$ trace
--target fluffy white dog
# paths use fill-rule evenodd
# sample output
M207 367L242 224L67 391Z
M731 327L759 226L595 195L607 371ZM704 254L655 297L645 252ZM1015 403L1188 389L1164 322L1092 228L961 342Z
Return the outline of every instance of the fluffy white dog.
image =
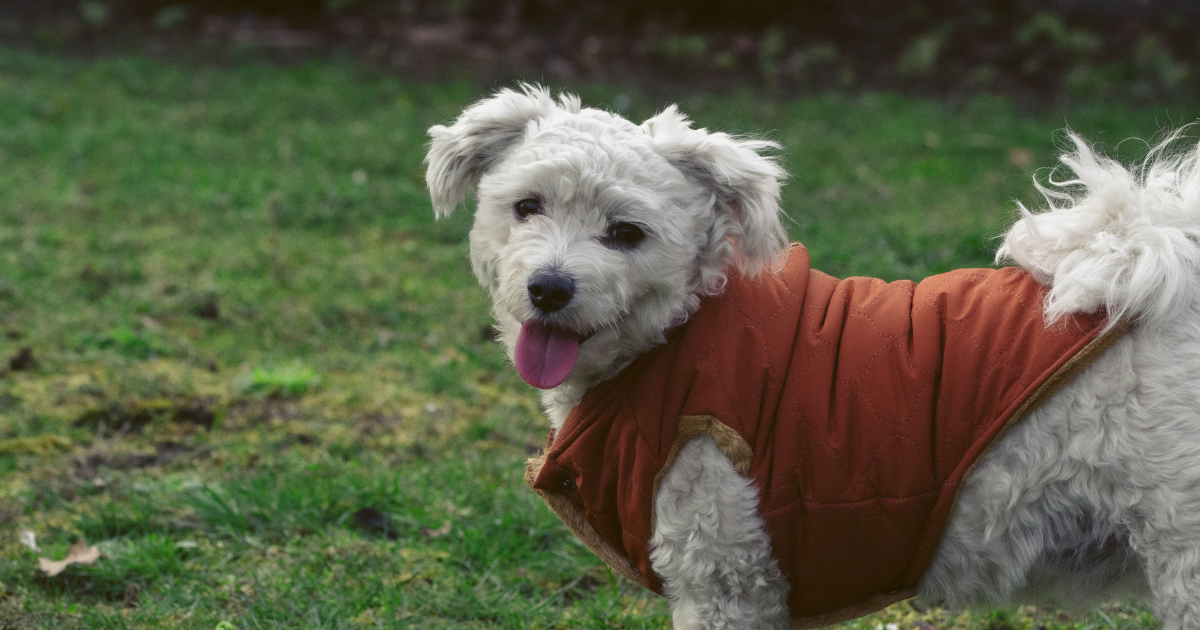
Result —
M1112 321L1133 321L1135 326L1066 386L992 445L966 482L919 590L922 600L952 606L1048 599L1075 604L1130 591L1147 594L1166 629L1200 629L1200 232L1200 166L1197 151L1173 156L1164 142L1134 171L1098 155L1073 135L1075 150L1061 159L1075 177L1043 192L1050 208L1023 215L1007 234L997 257L1014 261L1047 287L1044 304L1049 318L1106 308ZM690 319L705 296L720 294L730 273L768 273L787 246L778 205L782 168L764 153L777 145L696 129L672 106L639 126L607 111L581 107L577 98L527 86L521 91L504 90L469 107L451 126L432 126L427 179L435 212L444 217L474 191L479 202L470 236L472 269L491 295L502 340L525 380L544 389L543 403L555 430L591 387L614 376L639 355L665 342L665 332ZM661 480L654 509L653 570L661 578L677 628L787 628L787 583L780 575L757 509L758 493L709 437L697 437L685 445Z

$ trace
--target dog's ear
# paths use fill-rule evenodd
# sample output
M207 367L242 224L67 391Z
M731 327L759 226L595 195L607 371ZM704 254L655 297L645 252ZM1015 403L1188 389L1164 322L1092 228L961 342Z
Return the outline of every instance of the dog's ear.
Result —
M742 272L751 275L776 263L787 246L787 235L779 216L780 185L786 174L774 157L762 153L779 150L779 144L769 141L737 138L724 133L710 133L704 129L692 129L689 119L673 105L643 123L642 127L651 137L658 152L685 175L712 193L716 215L710 237L710 251L716 252L729 249L727 243L732 243L737 265Z
M483 173L494 164L504 152L520 140L530 122L551 115L558 107L579 110L579 101L575 97L562 95L558 104L552 99L549 91L539 86L524 84L519 92L506 88L466 109L451 126L436 125L427 130L432 139L425 161L427 165L426 179L436 216L447 216L473 191Z

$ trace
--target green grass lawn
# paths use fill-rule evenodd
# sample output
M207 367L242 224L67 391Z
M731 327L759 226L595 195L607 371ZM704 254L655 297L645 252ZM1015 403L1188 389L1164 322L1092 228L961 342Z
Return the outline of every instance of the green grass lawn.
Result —
M466 245L469 211L435 224L423 184L424 129L452 118L487 89L467 83L412 84L376 70L330 61L283 68L249 63L229 67L186 65L133 56L83 60L0 50L0 358L7 369L0 380L0 628L668 628L666 603L611 575L522 484L523 460L546 440L534 392L518 379L491 336L486 297L470 275ZM1129 141L1196 118L1200 107L1093 105L1025 113L1003 100L984 98L956 105L889 95L772 98L764 94L672 94L702 127L767 135L783 143L791 176L784 199L793 238L806 242L817 267L834 274L916 278L958 266L987 265L1016 199L1032 200L1031 169L1052 164L1056 134L1065 124L1134 158L1145 146ZM923 628L1138 628L1158 625L1141 604L1118 603L1072 615L1031 607L958 616L899 605L847 627L869 630L881 623ZM21 530L33 530L45 556L57 559L81 535L104 553L99 562L47 578L38 571L37 555L17 540ZM650 115L668 101L618 86L571 85L592 105L623 104L635 120Z

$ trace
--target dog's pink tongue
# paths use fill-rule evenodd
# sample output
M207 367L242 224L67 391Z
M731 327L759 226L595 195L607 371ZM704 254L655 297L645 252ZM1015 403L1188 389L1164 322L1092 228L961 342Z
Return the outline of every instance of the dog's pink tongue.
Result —
M528 384L541 389L551 389L564 381L574 366L578 356L580 340L574 333L547 326L534 320L528 320L522 327L518 337L515 349L515 363L519 374Z

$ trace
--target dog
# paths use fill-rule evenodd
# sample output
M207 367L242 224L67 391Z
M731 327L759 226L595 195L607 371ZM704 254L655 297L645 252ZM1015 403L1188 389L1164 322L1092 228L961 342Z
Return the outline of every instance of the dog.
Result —
M1037 213L1025 209L1004 236L996 260L1011 260L1040 286L1031 307L1049 330L1092 313L1093 337L1107 339L1090 362L991 442L954 491L951 513L914 585L918 601L952 607L1049 600L1079 606L1124 593L1147 596L1166 630L1200 629L1200 224L1200 151L1172 153L1179 134L1154 147L1143 164L1132 170L1099 155L1077 136L1061 161L1074 177L1039 187L1049 207ZM642 383L625 375L710 310L702 307L752 278L772 278L796 259L780 219L779 192L785 173L771 153L779 148L773 142L698 129L672 105L640 125L535 85L503 90L468 107L451 125L431 127L426 177L436 216L449 215L473 193L478 200L469 245L473 272L491 296L499 337L524 380L541 389L554 447L574 409L605 383ZM729 434L701 429L685 436L654 481L650 539L644 543L652 576L630 564L628 554L592 532L608 515L556 509L604 560L635 581L656 586L669 600L675 628L778 628L826 625L915 593L897 590L829 615L798 618L789 607L797 596L772 551L772 536L760 511L760 491L731 450ZM563 496L581 491L565 478Z

